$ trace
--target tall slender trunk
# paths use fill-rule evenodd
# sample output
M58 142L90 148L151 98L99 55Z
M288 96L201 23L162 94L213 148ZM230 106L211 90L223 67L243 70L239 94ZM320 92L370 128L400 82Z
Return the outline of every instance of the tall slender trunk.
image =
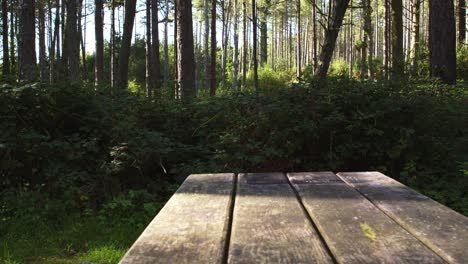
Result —
M205 28L204 35L204 77L202 87L204 89L208 87L210 78L209 77L209 10L209 0L204 0L204 26L205 24L204 30Z
M10 75L10 60L8 37L9 37L8 32L8 5L7 0L2 0L2 40L3 48L2 69L2 73L4 78Z
M245 87L246 81L246 77L247 71L246 66L247 68L248 39L247 34L247 0L243 0L243 42L242 61L242 86Z
M384 0L384 46L383 44L384 52L384 66L385 78L388 79L390 74L389 75L390 69L390 57L391 53L390 38L391 34L390 13L390 0Z
M111 26L110 47L110 56L111 58L110 63L111 87L115 87L116 85L117 66L116 49L116 39L115 20L116 2L115 0L111 0Z
M64 40L66 49L63 51L67 53L65 57L67 68L67 79L70 83L75 84L79 82L79 72L80 42L77 22L78 18L77 15L78 11L77 0L71 0L66 2L66 9L67 17L66 15L65 38Z
M419 68L418 65L419 61L420 39L420 13L421 1L423 0L412 0L413 2L412 21L413 19L412 38L411 59L412 63L411 68L411 72L414 77L418 76L418 72Z
M466 0L459 0L458 10L459 24L459 36L458 40L461 45L465 44L466 38Z
M349 33L348 31L349 37L349 51L348 49L349 55L349 78L351 78L352 79L354 75L353 73L354 59L353 53L354 49L354 43L353 24L353 9L350 9L350 16L349 23L350 21L349 29ZM353 0L350 1L351 5L353 4Z
M178 62L178 78L177 82L179 83L180 91L181 92L180 96L183 101L189 101L195 97L195 73L193 65L195 64L194 52L192 16L192 6L191 1L181 0L176 0L177 9L176 7L177 35L178 54L177 58Z
M84 20L84 26L82 23L83 14L82 13L83 11L83 0L80 0L79 4L78 13L78 28L79 42L81 45L81 49L82 65L83 71L82 69L83 74L82 76L83 80L88 81L87 71L86 50L86 24L87 16L86 12L86 8L84 8L85 9Z
M124 25L122 39L119 55L118 72L117 77L117 81L116 86L122 89L127 88L128 84L128 71L130 54L131 42L132 39L134 22L136 9L136 0L128 0L125 2Z
M17 35L17 15L15 11L14 10L15 5L17 4L16 1L11 0L10 5L10 26L11 24L10 33L10 45L9 49L10 53L10 75L15 76L17 72L16 50L15 40L15 36Z
M317 69L318 65L318 38L317 33L318 35L317 26L317 14L316 7L317 9L316 3L317 5L316 0L312 0L313 22L313 55L314 73Z
M222 30L223 28L222 34L223 38L222 39L222 55L221 76L221 88L224 89L226 85L226 72L227 60L228 48L230 32L230 17L231 1L228 1L228 4L226 8L225 1L223 1L225 0L221 1L222 7Z
M169 74L169 60L168 33L169 13L169 0L165 0L166 13L166 17L164 23L164 73L164 77L163 75L164 83L164 88L166 89L168 88Z
M335 46L337 37L341 27L345 13L349 3L349 0L343 0L337 2L334 7L334 10L328 27L326 30L324 43L322 49L320 56L320 63L314 75L320 79L324 79L327 75L333 53Z
M176 99L182 99L182 95L181 88L178 81L180 77L179 74L179 66L181 66L179 62L179 53L180 55L179 45L178 40L179 42L178 34L179 36L179 23L177 19L178 5L178 0L174 1L175 16L174 25L174 40L173 44L174 50L174 83L175 95ZM195 90L195 94L196 96L196 92Z
M152 24L151 15L151 1L153 0L146 0L146 23L145 46L145 79L146 95L148 98L152 97L152 90L154 89L152 79L152 56L151 33L151 22Z
M391 0L392 16L392 77L399 78L403 77L404 73L404 65L405 61L404 59L403 36L403 7L402 0Z
M234 47L233 70L232 85L232 89L235 93L237 90L238 68L239 66L239 46L238 48L239 37L238 26L239 20L238 15L239 17L238 6L238 0L234 0Z
M216 1L218 0L212 0L211 5L211 52L210 59L211 57L210 74L210 96L214 96L216 92L216 57L217 59L216 53L217 49L216 32Z
M271 4L271 0L266 0L264 3L264 7L260 8L261 13L260 18L260 65L264 65L268 60L267 52L268 50L268 26L267 22L268 18L269 8Z
M38 16L39 28L38 26L39 32L39 66L40 80L43 84L44 83L48 80L47 75L46 49L46 45L45 40L46 36L45 27L45 14L44 5L41 1L39 4L38 2Z
M429 0L429 15L430 19L429 24L430 24L429 37L430 59L431 69L430 73L432 77L440 78L444 82L448 84L456 84L456 33L453 1L441 0Z
M297 18L296 24L297 30L296 28L297 33L296 50L296 77L300 79L301 71L301 22L301 0L296 0L296 20Z
M103 0L95 0L95 36L96 42L95 47L96 51L95 56L95 85L102 85L104 80L104 46L103 25L104 17Z
M252 53L254 69L254 82L255 92L257 96L259 95L258 74L258 69L257 48L257 12L256 1L252 0L252 18L253 38L253 49Z
M151 46L152 64L151 66L152 74L153 92L155 96L159 95L161 91L160 92L161 82L161 74L160 51L159 31L158 10L158 0L151 0Z
M37 77L36 57L35 32L35 0L22 0L21 3L20 19L19 24L19 54L19 80L27 82L35 81Z
M365 14L364 30L366 34L367 49L368 55L367 59L369 80L370 79L374 79L374 73L373 60L374 52L373 54L374 40L372 24L372 11L371 0L364 0L364 10L363 10Z

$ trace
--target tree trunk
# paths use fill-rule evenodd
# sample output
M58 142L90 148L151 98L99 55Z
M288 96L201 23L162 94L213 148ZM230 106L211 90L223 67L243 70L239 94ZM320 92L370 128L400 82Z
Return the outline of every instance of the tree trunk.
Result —
M12 0L10 4L10 8L11 12L10 21L11 28L10 33L10 44L11 46L9 47L10 53L10 75L15 76L17 72L16 50L15 43L15 37L17 36L18 30L17 31L18 26L17 23L18 19L18 15L13 11L15 6L17 2Z
M35 27L35 0L21 0L21 12L19 24L19 69L19 78L20 82L31 82L36 80L37 76L36 62Z
M79 36L79 42L81 45L82 66L83 70L82 69L83 74L82 79L86 81L88 81L87 71L86 52L85 38L86 36L86 22L87 16L85 12L85 18L84 25L82 25L82 20L83 14L82 16L83 8L83 0L80 0L79 4L78 13L78 20L77 18L78 23L78 27L77 31ZM86 8L85 11L86 12Z
M429 22L430 26L429 35L430 60L431 68L431 77L440 78L444 83L451 84L456 84L456 33L453 1L439 0L430 0L429 3Z
M296 0L296 20L297 18L296 24L297 30L296 28L297 34L296 47L296 77L300 79L301 71L301 33L302 35L301 28L301 0Z
M316 0L312 0L313 18L313 53L314 69L314 73L317 69L318 67L318 38L317 33L318 35L317 26L317 12L316 10L317 6Z
M57 65L60 60L60 32L59 34L60 28L60 12L61 8L60 4L60 0L56 0L55 2L56 6L55 18L54 23L54 31L52 43L51 47L50 62L50 68L49 73L50 83L54 83L56 78L56 71Z
M104 13L103 4L103 0L95 0L95 36L96 42L95 46L96 50L95 55L95 85L102 85L104 78L104 44L103 27Z
M403 7L402 0L391 0L392 16L392 77L399 78L403 77L404 73L404 65L405 61L404 59L403 36Z
M371 0L364 0L364 10L363 10L365 14L364 30L366 34L367 50L368 53L367 62L369 79L374 79L374 74L373 59L374 53L373 55L374 41L372 22L372 11Z
M8 5L7 0L2 0L2 41L3 47L2 70L3 78L4 78L10 75L10 68L9 49L8 36L9 38L8 31Z
M152 0L146 0L146 18L145 51L145 80L146 96L151 99L153 88L154 90L152 79L152 62L153 58L152 58L151 29L152 20L151 17L151 5Z
M335 3L333 14L331 17L332 20L329 24L328 28L326 29L324 42L320 56L320 62L316 71L314 75L320 79L324 79L327 75L330 64L335 46L337 37L341 27L345 13L349 3L349 0L340 0Z
M80 42L79 37L77 19L78 21L77 12L78 8L77 4L77 0L70 0L66 2L66 12L67 14L66 19L66 23L65 30L66 28L65 37L65 41L64 39L66 49L63 51L67 53L65 57L66 58L67 72L67 78L70 83L75 84L79 82L79 78Z
M216 54L217 50L216 31L216 0L212 0L211 5L211 53L210 78L210 96L214 96L216 92L216 58L217 58Z
M46 36L45 27L45 17L44 4L42 3L38 3L38 18L39 26L38 24L39 34L39 66L40 80L43 84L44 83L48 80L47 75L46 49L46 45L45 40Z
M247 68L247 59L248 47L247 28L247 0L243 0L243 42L242 61L242 86L245 87L246 81L246 77L247 71L246 66Z
M238 6L238 0L234 0L234 47L233 70L232 85L232 89L235 93L237 90L238 68L239 68L239 46L238 48L239 37L238 26L239 20L238 15L239 17Z
M466 0L459 0L458 12L459 20L459 43L463 45L464 43L465 45L466 35Z
M177 35L178 54L177 58L178 62L178 82L181 93L180 96L183 101L189 101L195 97L195 67L193 34L192 15L192 6L191 1L181 0L176 0L177 9L176 7Z
M202 88L205 89L208 87L210 78L209 77L209 9L208 4L209 6L209 0L204 0L204 24L205 28L204 35L204 77L203 81Z
M117 77L117 82L116 86L124 90L128 85L128 71L130 54L131 42L132 38L135 15L136 9L136 0L126 0L125 5L124 25L122 38L122 42L119 54L118 72Z
M385 79L389 79L390 65L390 57L391 53L390 48L391 48L390 43L391 28L390 27L390 0L384 0L384 48L384 67Z
M256 96L260 95L259 94L258 75L258 69L257 48L257 17L256 13L257 13L256 1L252 0L252 13L253 41L253 49L252 53L254 68L254 84Z
M411 56L412 64L411 68L411 72L414 77L418 76L419 51L420 49L420 11L421 1L423 0L412 0L413 2L412 21L413 19L412 41Z
M268 24L267 24L269 8L271 4L271 0L266 0L264 4L265 6L261 8L260 27L260 65L264 65L268 60L267 51L268 53Z
M164 83L164 88L166 89L168 88L169 74L169 53L168 48L169 50L168 43L168 26L169 20L168 22L169 16L169 0L165 0L166 13L166 17L164 23L164 77L163 75Z
M115 19L115 14L116 4L115 0L111 0L111 26L110 47L110 58L111 56L110 65L110 71L111 87L115 87L116 85L117 68L116 47L116 40Z
M158 10L158 0L151 0L151 38L152 36L151 43L151 47L152 63L151 68L152 72L153 94L156 96L160 94L161 80L161 74L160 51L159 31Z

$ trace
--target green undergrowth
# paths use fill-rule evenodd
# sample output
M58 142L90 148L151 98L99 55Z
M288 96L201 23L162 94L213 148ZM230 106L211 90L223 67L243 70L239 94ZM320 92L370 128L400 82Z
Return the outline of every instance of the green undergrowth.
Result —
M256 97L252 92L225 93L214 98L200 98L188 104L182 104L167 97L163 100L149 100L127 92L111 92L104 88L29 85L19 87L1 86L0 94L0 263L78 263L82 261L102 263L116 263L187 175L194 173L284 171L381 171L468 216L468 152L468 89L464 82L454 87L428 82L359 82L342 78L319 84L307 82L292 84L291 88L277 88L283 77L279 76ZM273 71L265 71L264 75L272 75Z

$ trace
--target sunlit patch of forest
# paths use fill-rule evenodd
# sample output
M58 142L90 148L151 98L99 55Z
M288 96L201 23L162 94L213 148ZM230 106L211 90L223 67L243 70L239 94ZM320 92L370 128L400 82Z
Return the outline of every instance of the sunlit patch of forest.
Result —
M116 263L187 176L196 173L284 171L381 171L468 217L468 51L466 35L466 1L428 0L137 0L2 0L2 36L0 88L0 263Z

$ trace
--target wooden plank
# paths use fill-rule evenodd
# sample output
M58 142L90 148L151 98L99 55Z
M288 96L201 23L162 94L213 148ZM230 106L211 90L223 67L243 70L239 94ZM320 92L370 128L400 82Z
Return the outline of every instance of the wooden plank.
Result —
M221 263L224 256L231 204L233 198L234 180L234 174L206 174L202 175L190 175L176 193L167 203L161 211L150 224L127 253L120 263L125 264L130 263L134 264L165 263Z
M316 173L289 173L288 177L301 198L304 205L338 263L445 263L442 259L393 221L353 188L347 185L331 172L320 172Z
M232 231L229 249L228 263L332 263L331 258L302 208L284 174L280 173L269 174L261 173L259 174L241 174L239 178L233 218Z
M363 172L359 173L339 173L338 175L345 181L358 190L389 216L407 230L433 250L449 263L468 263L468 218L442 205L396 181L378 172Z

